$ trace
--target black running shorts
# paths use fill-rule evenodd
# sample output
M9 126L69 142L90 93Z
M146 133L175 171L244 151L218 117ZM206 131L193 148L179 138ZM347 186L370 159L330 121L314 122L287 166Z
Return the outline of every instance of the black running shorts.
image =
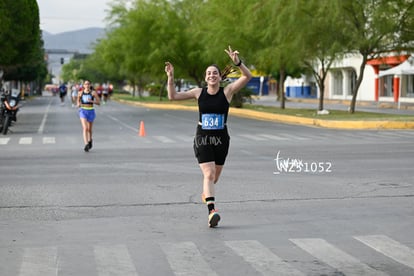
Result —
M194 147L194 152L199 164L209 162L215 162L216 165L224 165L229 150L230 138L226 127L221 130L204 130L198 125L194 140L193 149Z

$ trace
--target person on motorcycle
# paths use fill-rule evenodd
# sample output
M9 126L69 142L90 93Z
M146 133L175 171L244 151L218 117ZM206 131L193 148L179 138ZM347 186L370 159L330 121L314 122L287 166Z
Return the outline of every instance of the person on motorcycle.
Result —
M1 95L1 97L0 102L7 108L5 109L12 110L17 110L18 108L18 106L13 106L12 108L9 103L11 94L9 90L5 90Z
M16 115L19 108L19 107L16 101L11 99L11 94L9 90L5 89L6 90L1 90L3 91L0 96L0 130L4 135L7 134L9 127L10 126L12 121L17 121L17 117ZM14 104L11 103L13 102Z

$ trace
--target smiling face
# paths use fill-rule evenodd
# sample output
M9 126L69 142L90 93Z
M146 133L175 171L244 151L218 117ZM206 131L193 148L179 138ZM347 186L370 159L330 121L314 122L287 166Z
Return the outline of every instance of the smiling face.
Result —
M218 67L213 65L211 65L206 69L205 80L208 85L215 85L220 83L221 79L220 73Z
M85 82L84 80L83 86L86 91L89 91L90 89L90 81L86 80Z

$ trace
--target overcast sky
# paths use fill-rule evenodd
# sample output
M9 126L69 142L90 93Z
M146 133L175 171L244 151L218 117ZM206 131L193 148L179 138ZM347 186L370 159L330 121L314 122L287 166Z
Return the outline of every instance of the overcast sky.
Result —
M40 16L40 28L43 30L54 34L69 31L92 27L105 27L105 22L106 12L109 8L108 4L112 0L37 0Z

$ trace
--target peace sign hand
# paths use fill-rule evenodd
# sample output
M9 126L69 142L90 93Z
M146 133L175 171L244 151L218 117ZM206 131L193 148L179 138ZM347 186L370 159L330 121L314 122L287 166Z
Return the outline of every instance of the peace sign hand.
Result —
M229 56L232 60L234 64L239 64L240 60L240 58L238 56L239 52L236 50L233 51L231 47L229 45L228 49L223 50L229 55Z

